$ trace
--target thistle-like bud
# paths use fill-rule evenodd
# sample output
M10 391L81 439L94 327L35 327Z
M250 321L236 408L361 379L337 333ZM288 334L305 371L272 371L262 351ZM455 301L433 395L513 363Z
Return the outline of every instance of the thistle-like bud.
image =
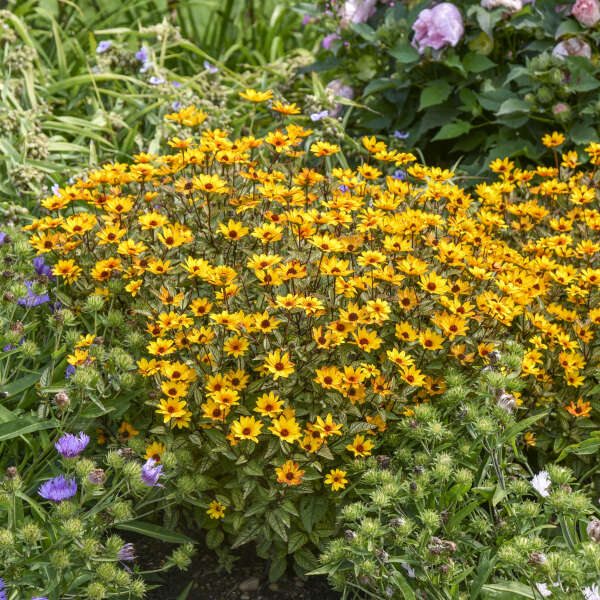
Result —
M546 563L547 561L545 554L538 552L534 552L529 555L528 564L532 565L542 565Z
M171 557L171 561L181 570L186 570L191 562L191 557L194 552L194 546L190 543L186 543L181 546L174 551Z
M106 475L104 470L100 468L95 468L89 473L88 480L91 484L100 485L104 484L106 480Z
M98 582L93 582L88 585L86 592L86 597L90 600L103 600L107 597L107 592L106 588L102 583Z
M66 405L68 407L70 404L70 398L66 392L58 392L53 398L53 402L59 409L63 409Z
M497 397L496 402L498 406L507 412L511 412L517 407L516 398L512 394L502 391Z
M143 598L145 595L147 590L144 581L140 579L135 579L130 585L129 589L132 596L136 598Z
M14 536L12 532L8 529L0 529L0 552L5 552L12 549L14 545Z
M84 529L83 524L80 519L75 518L71 518L64 522L63 527L65 534L70 537L80 537L82 534Z
M39 526L33 522L29 522L22 525L21 529L21 533L26 544L31 545L36 544L42 537L42 532Z
M57 550L50 555L50 560L53 566L57 569L67 569L70 565L69 553L65 550Z

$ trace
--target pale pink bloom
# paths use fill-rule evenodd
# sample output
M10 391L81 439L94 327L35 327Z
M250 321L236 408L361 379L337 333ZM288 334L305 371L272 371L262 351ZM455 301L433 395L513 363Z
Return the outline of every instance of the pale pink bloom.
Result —
M439 50L447 45L456 46L460 40L464 33L464 26L461 14L455 5L449 2L445 2L435 6L431 9L426 9L422 10L412 27L415 32L412 44L421 53L428 47Z
M338 11L338 13L342 20L342 24L345 25L349 23L364 23L373 15L376 9L376 4L377 0L346 0Z
M334 97L335 96L351 99L354 98L354 91L352 87L348 85L345 85L341 79L335 79L328 84L325 88L333 92ZM333 110L331 111L330 116L333 117L337 116L344 106L340 103L336 103Z
M593 27L600 19L600 5L597 0L577 0L572 8L572 14L580 24L586 27Z
M557 44L553 49L552 54L562 59L565 57L574 56L582 56L591 59L591 48L587 43L580 39L576 38L571 38Z
M562 103L557 103L553 108L553 114L556 115L563 113L569 110L569 108L566 104Z
M324 47L328 51L334 41L341 39L339 35L336 33L331 33L329 34L323 38L322 43L323 49Z
M481 6L489 10L499 7L504 7L514 12L521 10L523 6L522 0L481 0Z

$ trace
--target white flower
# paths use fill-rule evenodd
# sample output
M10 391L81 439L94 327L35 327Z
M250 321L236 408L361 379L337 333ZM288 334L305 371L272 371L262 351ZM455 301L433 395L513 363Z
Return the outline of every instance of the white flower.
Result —
M586 600L600 600L600 593L598 587L598 585L592 585L591 587L587 587L582 590L582 592Z
M551 595L552 593L549 589L546 583L535 583L536 587L538 591L542 596L543 597L547 597Z
M415 578L415 571L411 566L406 563L401 563L401 565L407 572L408 577L411 578Z
M551 485L551 481L548 472L544 470L540 472L532 478L530 482L533 488L543 497L548 497L549 495L548 489Z
M499 6L507 8L514 12L521 10L523 6L522 0L481 0L481 6L489 10L499 7Z

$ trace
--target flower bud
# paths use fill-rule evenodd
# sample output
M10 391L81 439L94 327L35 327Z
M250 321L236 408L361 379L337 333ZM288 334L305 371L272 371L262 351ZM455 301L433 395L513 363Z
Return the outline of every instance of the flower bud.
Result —
M75 518L71 518L64 522L63 527L65 534L70 537L80 537L84 530L83 524L80 519Z
M104 304L104 300L102 296L94 295L88 297L84 306L84 310L88 312L97 312L103 309Z
M105 583L112 583L116 577L117 571L116 566L112 563L108 562L104 562L99 565L96 570L96 574L101 581Z
M112 504L111 508L111 512L114 517L115 521L125 521L129 520L133 518L131 507L129 503L124 501L117 501Z
M0 552L6 552L13 549L14 545L14 536L12 532L8 529L0 529Z
M546 563L547 561L545 554L538 552L532 552L529 557L528 564L533 565L542 565Z
M53 566L57 569L67 569L70 565L69 553L65 550L57 550L50 555L50 561Z
M106 480L106 475L104 470L100 468L95 468L89 473L88 480L91 484L100 485L104 484Z
M33 545L40 541L42 537L42 532L40 528L36 523L29 522L22 525L21 530L21 534L24 540L27 545Z
M181 546L174 551L170 559L180 570L186 570L191 562L191 557L194 553L194 546L190 543L186 543Z
M140 579L137 579L130 583L130 592L133 597L138 598L143 598L145 595L147 590L144 581Z
M87 586L86 593L86 597L90 600L104 600L107 595L107 591L105 587L102 583L98 582L92 582Z
M66 392L58 392L53 398L53 403L60 409L70 406L70 398Z

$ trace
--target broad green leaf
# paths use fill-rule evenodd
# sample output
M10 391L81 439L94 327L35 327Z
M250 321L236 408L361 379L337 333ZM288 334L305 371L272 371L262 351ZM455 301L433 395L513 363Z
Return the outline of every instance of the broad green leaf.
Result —
M594 454L600 450L600 437L594 436L595 437L590 437L576 444L569 445L564 448L556 460L558 462L564 459L568 454L583 455L587 455Z
M296 531L289 537L288 544L288 553L292 554L293 553L307 543L308 537L304 533Z
M484 585L481 590L486 593L486 598L493 598L506 593L511 594L505 598L521 597L528 598L532 600L537 600L530 586L514 581L506 581L506 582L490 585Z
M432 141L456 138L470 131L471 127L470 123L460 119L454 120L454 122L444 125L439 131L432 139Z
M466 71L474 73L479 73L491 68L498 66L486 56L478 53L471 52L467 53L463 59L463 65Z
M419 54L416 49L407 43L398 44L387 52L399 62L405 64L417 61L419 58Z
M551 410L547 410L536 414L514 424L506 429L500 439L504 444L510 440L522 431L528 428L539 420L546 416Z
M269 581L273 583L279 580L284 574L287 569L287 561L285 556L281 556L272 560L269 570Z
M423 89L420 96L419 110L423 110L425 108L443 103L449 96L452 88L446 80L442 79L433 82Z
M40 374L31 374L25 376L10 384L0 387L0 393L5 393L7 398L14 396L24 391L35 384L40 378Z
M531 105L525 101L518 98L511 98L504 101L500 106L497 112L497 115L502 115L517 112L529 112L531 108Z
M164 527L143 521L131 521L117 524L116 523L115 527L122 530L129 531L169 543L197 543L193 539Z
M214 549L221 545L224 539L224 534L222 530L218 528L216 528L208 531L205 538L207 547L211 549Z

